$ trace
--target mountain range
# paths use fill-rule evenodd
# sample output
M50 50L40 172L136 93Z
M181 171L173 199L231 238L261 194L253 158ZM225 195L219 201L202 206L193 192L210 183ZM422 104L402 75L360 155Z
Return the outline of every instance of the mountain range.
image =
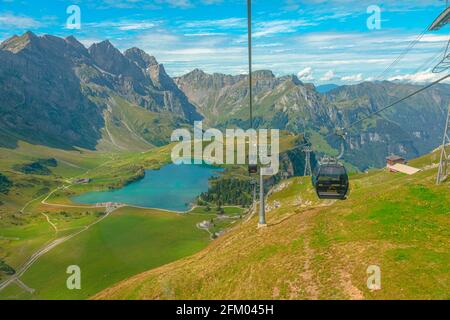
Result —
M191 104L166 73L163 66L157 62L155 58L136 48L132 48L123 53L117 49L108 41L94 44L87 49L73 37L61 38L49 35L38 37L30 31L21 36L14 36L0 44L0 103L1 145L13 146L20 140L62 148L81 147L89 149L101 148L108 144L117 149L126 149L129 145L144 148L146 144L167 142L168 132L160 139L161 131L156 129L167 124L174 126L200 119L195 107ZM127 143L122 136L129 136L135 143ZM143 124L138 123L139 119L156 121ZM159 119L154 116L149 119L149 115L157 114ZM148 111L143 118L142 114L144 110ZM153 130L153 135L146 134Z
M248 75L208 74L198 69L179 77L171 78L156 58L137 48L132 48L122 52L106 40L86 48L74 37L61 38L49 35L39 36L28 32L20 36L14 36L0 44L0 146L14 148L20 140L65 149L79 147L94 150L143 150L168 143L173 128L190 127L195 120L203 119L207 125L222 128L239 126L244 129L249 128L248 111ZM382 81L335 87L324 90L303 82L293 75L277 77L269 70L254 71L254 87L255 97L254 126L268 127L306 134L318 154L336 154L340 140L330 134L338 127L347 127L355 121L418 89L417 85ZM382 166L387 155L394 153L410 158L429 152L439 144L443 130L445 109L450 101L450 84L439 84L401 103L395 107L348 130L345 161L362 170L375 166Z
M335 155L340 144L339 139L332 134L338 128L348 128L347 132L345 160L361 169L366 169L373 166L382 166L387 155L395 153L410 159L426 153L438 146L442 135L447 107L450 102L450 84L439 84L411 98L384 112L379 116L371 118L354 127L350 126L357 120L388 105L422 87L417 85L384 81L380 82L364 82L359 84L340 86L322 95L313 84L303 83L295 75L277 77L269 70L255 71L253 84L255 95L254 126L259 127L268 127L282 129L297 133L305 133L313 145L314 151ZM197 69L174 80L212 126L224 127L235 126L245 128L249 127L248 104L248 77L244 75L234 76L219 74L209 74Z

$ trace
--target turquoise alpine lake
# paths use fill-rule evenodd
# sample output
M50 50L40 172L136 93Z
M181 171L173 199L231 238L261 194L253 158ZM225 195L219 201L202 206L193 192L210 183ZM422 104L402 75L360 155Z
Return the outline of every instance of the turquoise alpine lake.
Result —
M204 164L200 165L193 165L183 164L181 165L169 164L158 170L146 170L144 178L129 184L120 189L104 191L97 191L85 193L71 198L74 202L82 204L92 204L110 202L122 203L130 205L148 208L156 208L174 211L188 211L192 202L203 192L208 190L209 182L209 178L213 176L217 176L222 169Z

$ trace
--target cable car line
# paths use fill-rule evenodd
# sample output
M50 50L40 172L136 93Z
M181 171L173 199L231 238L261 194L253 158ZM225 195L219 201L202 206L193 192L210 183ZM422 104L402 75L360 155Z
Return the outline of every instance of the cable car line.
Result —
M248 81L249 91L249 111L250 129L253 129L253 94L252 71L252 9L251 0L247 0L248 27L248 59L249 77ZM250 159L248 156L248 170L249 174L254 174L258 172L258 164L250 164ZM251 148L249 145L249 150Z
M247 12L248 16L248 53L249 75L249 101L250 115L249 113L250 119L250 128L253 129L253 99L252 78L252 9L251 0L248 0Z
M417 94L424 91L450 77L450 74L449 74L431 83L384 107L352 123L344 128L336 129L333 135L340 136L343 140L341 143L341 152L337 158L331 158L325 157L316 169L312 177L312 182L317 194L320 199L328 199L345 200L349 189L349 180L347 172L344 165L338 161L344 155L344 146L346 131L353 126L400 103Z
M380 79L382 77L387 74L388 71L392 68L409 53L410 49L411 51L415 45L420 41L427 31L429 27L426 27L418 36L415 40L411 41L408 47L402 51L398 57L382 72L376 77L376 79Z
M357 120L342 128L338 128L331 134L326 137L334 135L338 136L342 139L340 154L336 157L323 157L312 176L312 182L317 194L320 199L330 199L345 200L349 189L349 177L344 165L339 160L343 157L345 150L345 138L348 129L404 101L449 78L450 78L450 73L435 81L399 99L388 105ZM248 28L248 60L249 76L248 80L249 90L249 111L250 129L253 129L253 92L252 69L252 13L251 0L247 0ZM381 74L376 79L384 76L400 61L406 56L423 37L428 30L428 26L419 34ZM260 210L260 224L265 225L264 205L261 201ZM258 172L258 165L251 165L249 160L248 170L250 174ZM264 195L262 174L260 180L260 197L263 202ZM307 145L307 143L303 144L292 149L295 149ZM449 50L450 41L446 48L445 53ZM436 56L431 60L433 61L438 57Z
M442 50L440 48L432 58L425 61L424 63L414 70L413 74L415 74L422 70L425 71L426 71L437 61L442 54Z
M443 57L441 59L438 63L433 69L432 72L435 73L440 73L450 68L450 37L444 49Z
M344 127L335 129L335 131L324 138L328 138L334 136L339 136L344 137L349 129L358 124L396 105L412 97L413 96L418 94L443 81L450 78L450 74L448 74L431 83L411 93L404 97L399 99L392 103L376 111L371 113L364 117L356 121L355 121ZM294 149L307 145L307 143L303 144L295 147Z

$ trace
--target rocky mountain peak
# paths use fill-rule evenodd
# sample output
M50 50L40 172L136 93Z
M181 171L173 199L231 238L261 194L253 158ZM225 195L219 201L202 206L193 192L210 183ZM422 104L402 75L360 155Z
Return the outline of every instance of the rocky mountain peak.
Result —
M198 81L203 80L212 76L208 74L203 71L203 70L197 68L182 76L182 78L187 79L193 80L194 81Z
M295 75L287 75L279 78L279 80L283 82L285 81L289 81L296 85L304 85L302 81L298 79L299 78Z
M157 88L161 89L169 87L176 87L176 86L173 81L173 79L168 76L163 65L161 64L155 64L157 65L152 65L147 68L147 73L150 77L153 83Z
M155 57L149 55L144 51L138 48L134 47L129 49L124 52L125 57L137 64L140 68L145 69L149 68L150 66L154 66L159 64Z
M27 47L31 45L37 45L39 42L39 37L34 34L33 32L29 31L27 31L27 32L20 36L15 35L12 37L6 40L0 45L0 49L3 50L7 50L13 53L17 53L21 51Z
M257 70L252 73L253 77L256 79L270 80L275 78L275 75L271 72L273 71L267 70Z
M65 38L65 42L76 49L83 52L88 53L88 51L83 44L78 41L74 36L69 36Z
M101 59L109 56L111 58L118 57L122 56L122 53L117 49L113 46L109 40L106 40L101 42L92 44L89 48L88 50L92 57Z
M112 45L110 41L106 40L99 43L94 43L88 50L91 57L94 60L95 64L103 70L115 75L130 76L137 78L139 78L142 76L142 72L139 70L138 66L133 63L127 58L116 48Z
M37 41L39 40L39 37L37 35L30 31L28 31L21 37L24 39L30 42Z
M207 75L203 70L196 68L194 70L189 73L188 74L188 75L203 76Z

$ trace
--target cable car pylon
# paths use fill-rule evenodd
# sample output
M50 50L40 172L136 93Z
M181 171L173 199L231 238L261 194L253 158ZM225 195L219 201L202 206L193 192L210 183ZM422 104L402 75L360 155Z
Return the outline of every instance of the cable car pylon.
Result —
M311 158L312 148L309 146L305 146L302 150L305 154L305 163L304 176L310 176L312 175L311 162Z
M448 106L447 114L443 136L443 142L441 146L441 152L440 159L436 181L438 185L445 181L449 177L450 147L450 135L449 131L450 114L450 102ZM428 31L435 31L440 29L444 26L450 22L450 11L449 2L450 1L446 0L446 5L444 10L435 20L430 27ZM433 70L434 73L440 73L450 68L450 38L446 47L443 59Z
M449 103L447 112L447 116L444 133L443 142L441 148L441 152L438 173L436 181L438 185L444 182L448 177L450 173L449 171L450 163L450 103Z
M252 70L252 4L251 0L247 0L248 30L248 60L249 76L248 80L249 90L249 106L250 112L249 116L250 120L250 128L253 129L253 93ZM260 177L259 186L259 196L260 200L259 211L258 228L267 226L266 222L265 213L265 203L264 180L263 171L260 167L259 173ZM249 173L254 174L258 172L258 164L249 164ZM254 198L256 198L256 187L254 190Z

